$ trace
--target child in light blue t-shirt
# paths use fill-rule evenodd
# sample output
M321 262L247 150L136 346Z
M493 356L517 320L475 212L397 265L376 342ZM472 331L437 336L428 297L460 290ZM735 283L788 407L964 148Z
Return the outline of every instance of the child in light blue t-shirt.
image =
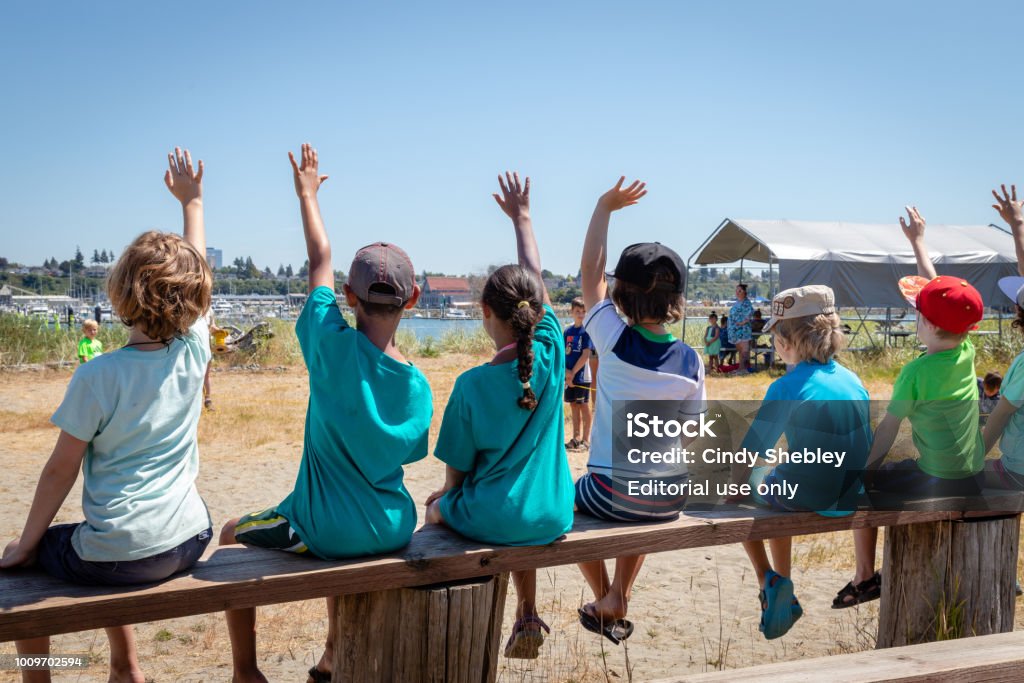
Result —
M434 455L447 464L445 486L427 499L427 522L445 524L465 536L489 543L509 545L539 545L553 542L572 528L574 491L565 451L562 394L566 372L562 333L541 278L540 262L529 215L529 178L521 185L517 174L501 181L502 197L494 196L515 226L520 264L500 267L488 279L482 293L483 325L498 350L494 358L487 364L469 370L458 377L447 405ZM505 649L505 657L536 659L546 626L536 611L536 569L511 572L518 596L517 618Z
M69 582L97 585L122 585L155 582L190 567L200 558L211 537L210 518L195 485L198 468L197 426L201 411L201 387L210 356L209 333L203 316L211 302L212 275L206 261L202 203L202 161L195 171L189 152L176 149L164 181L184 210L184 237L152 231L141 235L127 247L111 272L106 286L113 308L130 330L126 347L97 357L77 369L51 422L62 430L39 483L22 536L6 546L0 566L5 569L36 564L46 572ZM131 625L106 628L110 644L110 680L142 679ZM49 526L82 470L84 522ZM49 653L48 637L17 642L18 653L38 655Z
M843 461L783 462L755 467L748 476L753 498L760 505L783 511L817 511L824 515L843 515L854 509L862 488L859 475L864 470L871 443L870 412L867 391L855 374L836 362L834 357L844 342L831 288L818 284L781 291L772 301L772 315L763 330L773 332L775 347L781 359L794 368L771 384L741 447L764 458L784 434L787 452L827 452L843 454ZM768 640L783 636L803 614L791 581L791 537L769 539L772 558L770 563L762 540L742 543L762 585L759 596L762 612L760 630ZM735 466L733 475L746 478L746 466Z

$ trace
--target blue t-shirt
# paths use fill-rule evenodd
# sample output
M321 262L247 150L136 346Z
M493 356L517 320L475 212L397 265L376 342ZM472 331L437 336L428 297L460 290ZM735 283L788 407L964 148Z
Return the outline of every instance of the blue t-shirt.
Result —
M417 522L416 507L403 482L403 465L425 458L433 401L428 383L419 369L386 355L363 334L345 323L331 288L320 287L311 292L295 328L309 375L310 394L305 425L303 455L293 492L277 507L312 553L323 558L341 558L389 552L407 545Z
M576 364L586 349L593 350L593 344L588 334L582 325L567 327L564 333L565 347L565 370L571 370ZM572 381L574 385L591 384L592 378L588 362L573 377Z
M1003 465L1009 470L1016 474L1024 476L1024 411L1020 410L1024 403L1024 353L1020 353L1013 361L1002 383L1000 390L1001 396L1017 409L1011 416L1004 429L1000 442L1001 457Z
M833 360L823 364L813 360L802 362L770 385L755 419L743 441L743 448L765 454L766 450L775 447L781 436L786 435L786 451L816 450L845 452L842 467L837 467L832 463L779 463L773 468L777 479L799 485L792 501L792 507L819 511L855 509L860 490L860 476L865 468L872 440L869 396L858 376Z
M573 521L574 489L565 451L562 394L565 364L560 323L549 306L536 329L533 343L534 359L530 382L538 402L533 411L524 410L515 403L522 394L517 361L474 367L458 377L447 404L434 455L452 467L467 474L461 486L446 493L439 502L446 523L464 536L488 543L508 545L538 545L550 543L571 529Z
M202 385L211 354L208 325L201 317L184 336L171 341L168 347L149 351L129 346L98 356L76 369L61 405L50 420L73 437L88 443L82 467L83 477L82 507L86 521L77 527L71 540L75 551L84 561L117 562L144 559L171 549L211 527L210 517L195 485L199 467L197 427L202 409Z

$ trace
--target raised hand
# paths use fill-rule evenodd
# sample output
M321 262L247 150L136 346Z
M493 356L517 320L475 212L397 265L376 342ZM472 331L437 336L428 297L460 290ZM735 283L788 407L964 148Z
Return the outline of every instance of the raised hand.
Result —
M318 157L317 152L308 142L301 145L301 164L298 163L290 150L288 154L293 170L295 189L298 197L314 197L322 184L328 179L328 175L319 175L318 168Z
M183 206L194 200L202 200L202 187L201 183L204 170L203 160L198 161L198 171L195 171L189 150L183 150L177 146L172 153L168 154L169 169L164 176L165 183L171 193Z
M501 197L496 192L492 195L504 213L514 221L520 218L529 216L529 201L530 181L529 177L525 177L525 183L521 184L517 171L510 174L507 170L504 177L498 176L499 183L501 190Z
M599 206L609 212L612 212L637 203L647 192L645 188L646 184L640 181L635 181L629 186L623 189L623 185L626 177L622 175L614 187L602 195L599 200Z
M923 239L926 225L925 219L921 215L916 207L905 206L909 219L909 224L901 215L899 222L905 236L912 242Z
M992 193L997 203L992 205L997 211L1002 219L1013 228L1017 228L1024 227L1024 201L1018 201L1016 193L1015 185L1011 185L1011 189L1008 193L1005 184L1001 185L1002 196L994 189Z

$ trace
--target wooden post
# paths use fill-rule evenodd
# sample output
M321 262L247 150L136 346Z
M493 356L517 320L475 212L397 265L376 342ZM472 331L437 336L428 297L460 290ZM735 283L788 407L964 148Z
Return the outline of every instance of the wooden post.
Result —
M409 683L491 683L495 680L508 575L503 574L455 583L341 596L336 614L337 626L332 680L365 683L401 681Z
M1015 583L1020 523L1020 514L1012 514L1004 517L970 518L960 521L941 521L886 528L885 537L883 583L876 647L881 648L1012 631L1014 623Z

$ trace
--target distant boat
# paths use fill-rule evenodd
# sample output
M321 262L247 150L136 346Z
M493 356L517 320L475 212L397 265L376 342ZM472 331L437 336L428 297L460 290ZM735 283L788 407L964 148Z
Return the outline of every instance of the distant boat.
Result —
M457 309L446 309L445 313L445 317L451 319L470 319L470 316L465 311Z
M418 319L424 318L423 314L419 313L416 313L411 316L413 318L420 318Z

